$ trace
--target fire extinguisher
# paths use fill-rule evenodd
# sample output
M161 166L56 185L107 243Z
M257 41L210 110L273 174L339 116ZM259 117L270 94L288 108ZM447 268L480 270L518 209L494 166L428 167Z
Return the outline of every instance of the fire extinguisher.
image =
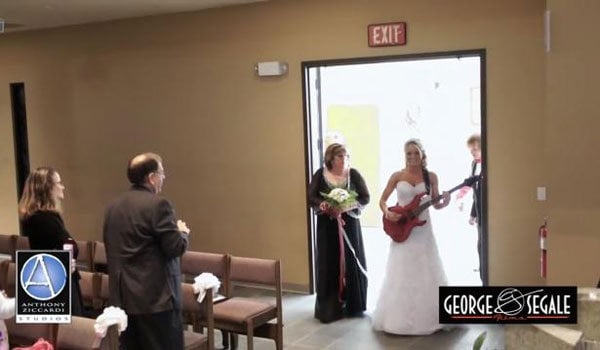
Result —
M542 278L546 278L547 274L547 258L546 239L548 232L547 225L547 221L545 218L543 225L541 225L539 229L540 249L540 272Z

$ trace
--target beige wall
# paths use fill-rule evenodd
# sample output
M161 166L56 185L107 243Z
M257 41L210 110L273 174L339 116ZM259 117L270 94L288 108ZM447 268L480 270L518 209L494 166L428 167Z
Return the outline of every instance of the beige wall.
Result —
M600 241L596 219L600 212L600 198L597 187L600 174L598 163L598 131L600 127L600 109L598 105L598 89L595 84L600 80L600 70L597 65L600 60L600 38L595 34L600 10L600 1L578 0L573 3L565 1L548 0L548 8L551 12L552 33L551 51L547 56L546 115L544 135L547 166L546 170L549 189L549 216L551 220L551 229L549 241L549 283L564 284L595 285L600 277L600 265L599 261Z
M124 170L127 159L136 152L152 150L164 155L167 176L164 194L174 202L178 214L193 228L192 249L283 259L285 282L306 287L308 278L301 61L485 48L487 52L487 104L489 190L490 279L493 284L542 284L539 278L537 228L545 214L558 216L562 211L552 197L573 188L570 183L547 180L545 157L550 146L563 139L546 126L545 108L554 107L545 101L546 79L552 80L551 63L547 69L542 45L544 0L468 1L385 0L373 1L351 0L278 1L199 12L0 36L0 84L16 81L26 82L32 167L48 163L59 167L68 190L64 216L70 231L80 239L101 239L102 211L108 200L127 187ZM366 25L390 21L408 22L408 44L403 47L371 49L366 46ZM290 71L286 77L268 79L255 77L252 67L257 61L287 60ZM551 270L551 276L560 281L591 285L593 268L581 268L575 276L568 271ZM535 201L535 187L548 182L550 200L544 203ZM564 155L585 158L584 153L557 147ZM0 102L3 134L9 110ZM3 206L15 197L2 193ZM573 246L582 240L571 240L566 232L563 237ZM578 173L589 181L582 188L592 188L591 177ZM1 160L13 164L8 152ZM587 243L597 243L589 233Z

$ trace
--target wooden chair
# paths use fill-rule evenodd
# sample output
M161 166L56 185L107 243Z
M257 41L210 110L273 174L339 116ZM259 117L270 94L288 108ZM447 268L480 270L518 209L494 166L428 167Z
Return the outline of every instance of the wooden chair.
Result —
M93 252L94 254L93 248L94 246L92 241L85 241L77 240L76 242L79 250L77 259L76 260L76 266L79 271L93 271Z
M186 283L182 283L182 312L190 318L194 331L184 331L184 338L185 350L214 350L214 330L213 309L212 300L213 296L212 291L208 291L204 302L201 304L197 302L197 298L193 292L193 285ZM98 291L96 295L97 300L95 308L100 311L109 304L109 275L101 273L95 273L98 277ZM199 324L205 325L207 331L206 335L197 332Z
M27 237L18 235L14 235L13 237L14 241L14 248L15 246L12 256L12 261L16 261L16 251L19 250L29 250L30 248L29 244L29 240Z
M56 336L56 329L49 324L17 324L14 317L4 321L9 335L9 340L11 347L16 346L29 346L34 343L40 338L43 338L53 344ZM0 271L4 270L5 272L2 282L3 289L8 297L13 298L15 297L16 282L16 263L9 261L5 261L0 264Z
M221 280L220 293L225 296L229 295L228 275L229 269L229 258L227 254L210 253L190 251L186 251L181 258L181 271L183 275L183 280L187 283L193 283L193 279L202 273L206 272L211 273Z
M11 261L7 261L2 263L6 266L2 282L2 286L7 296L13 298L15 297L16 289L16 263Z
M118 337L118 326L114 325L110 326L105 337L101 339L97 338L94 327L95 319L75 316L72 316L71 323L66 323L57 325L55 349L66 350L116 350L119 348Z
M107 261L105 247L104 243L99 241L95 241L93 245L93 258L92 263L93 261L92 267L94 272L98 272L107 273Z
M16 236L14 235L10 235L0 234L0 258L3 260L11 260L14 254L15 248Z
M212 290L207 290L205 297L201 304L197 300L197 295L194 294L193 285L186 283L182 283L182 311L186 314L192 317L193 331L184 330L184 342L186 350L214 350L214 329L213 306L213 295ZM198 327L200 324L206 328L206 335L199 333L203 327Z
M108 274L102 273L96 273L98 277L99 285L96 295L96 300L94 308L100 312L106 307L109 306L109 278Z
M4 320L6 325L9 338L10 348L18 346L30 346L40 338L42 338L53 344L54 344L55 334L55 327L50 324L16 324L15 317Z
M78 271L81 277L79 282L81 293L82 301L84 309L84 315L91 317L96 317L103 311L97 307L99 298L101 279L101 274L87 271Z
M211 273L221 280L221 286L219 290L220 294L226 298L229 294L228 276L229 270L229 258L228 254L211 253L191 251L186 251L181 258L181 263L182 281L189 283L194 283L193 279L202 273ZM222 331L222 344L224 348L228 348L229 342L229 337L228 333ZM196 331L199 330L198 326L203 326L201 322L197 322L194 326ZM190 321L188 315L184 314L184 322Z
M0 262L0 290L5 290L7 289L6 282L7 284L7 279L8 267L10 263L13 263L9 260L4 260Z
M262 299L258 299L234 296L224 301L214 305L215 328L220 329L247 336L247 350L253 350L253 336L275 339L276 350L283 350L283 336L281 264L279 260L237 257L231 256L229 282L239 282L255 286L267 286L275 289L275 296L272 303L266 302ZM235 346L235 340L232 336L232 345ZM269 322L275 319L275 323Z

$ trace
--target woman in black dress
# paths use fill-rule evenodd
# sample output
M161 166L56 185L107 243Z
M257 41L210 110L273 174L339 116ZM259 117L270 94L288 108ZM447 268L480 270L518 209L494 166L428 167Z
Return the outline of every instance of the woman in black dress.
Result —
M73 259L77 258L77 245L66 229L61 214L61 202L64 198L64 188L59 173L51 167L40 167L31 173L27 178L19 205L19 214L24 235L28 237L31 250L63 250L66 245L72 245ZM83 316L83 308L79 281L80 277L77 271L73 269L71 287L71 314L75 316Z
M360 208L369 203L370 196L364 180L358 171L348 166L348 154L346 149L342 144L333 143L327 149L325 155L325 166L319 169L314 175L311 182L309 196L309 203L317 213L316 262L316 294L315 317L324 323L332 322L345 316L361 316L366 309L367 289L366 262L359 218ZM358 208L342 213L332 212L331 208L321 193L328 193L335 188L341 188L357 192ZM347 241L340 230L340 225L346 233Z

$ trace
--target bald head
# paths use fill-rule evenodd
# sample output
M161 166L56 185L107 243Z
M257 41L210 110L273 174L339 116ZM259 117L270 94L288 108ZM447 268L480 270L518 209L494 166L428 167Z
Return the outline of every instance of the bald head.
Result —
M162 162L162 158L158 155L154 153L144 153L135 156L128 162L127 176L131 184L142 185L148 182L148 175L159 170L160 165Z

